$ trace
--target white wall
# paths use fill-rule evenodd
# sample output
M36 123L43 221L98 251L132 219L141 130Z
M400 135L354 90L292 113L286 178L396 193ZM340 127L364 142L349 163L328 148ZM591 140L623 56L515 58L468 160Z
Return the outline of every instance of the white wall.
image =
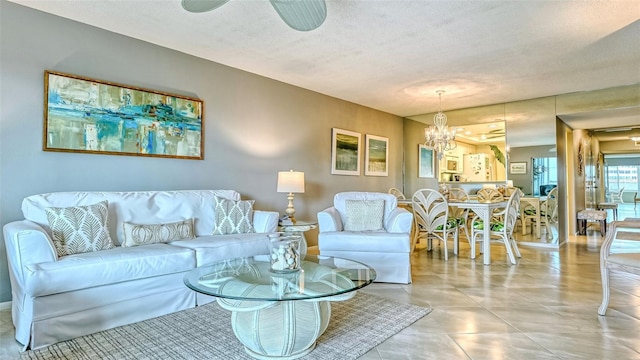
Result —
M246 198L256 199L256 209L283 211L287 206L286 194L275 193L277 171L292 169L306 172L306 193L295 196L298 219L314 219L317 212L330 205L335 192L349 190L386 191L391 187L402 187L403 122L401 118L153 45L0 0L0 92L0 226L21 218L20 203L25 196L42 192L87 190L236 189ZM204 100L204 161L48 152L42 151L44 70L51 70L198 98ZM332 127L389 137L389 177L330 175L330 148ZM0 243L0 302L11 300L4 243ZM315 233L308 235L310 243L315 242Z

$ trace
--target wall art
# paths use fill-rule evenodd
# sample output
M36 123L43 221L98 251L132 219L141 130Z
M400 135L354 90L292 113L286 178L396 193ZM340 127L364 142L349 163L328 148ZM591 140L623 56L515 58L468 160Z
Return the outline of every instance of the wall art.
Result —
M513 162L509 164L509 170L510 174L526 174L527 172L527 163L525 162Z
M45 71L45 92L43 150L52 151L193 159L203 159L203 101L197 99L96 80L68 74Z
M332 150L331 154L332 160L332 166L331 173L337 175L360 175L361 134L356 132L334 128L332 130Z
M419 153L418 160L419 158L418 171L418 178L435 178L435 162L434 149L426 146L420 143L419 148Z
M374 176L388 176L388 148L389 138L367 134L365 137L366 150L365 157L365 175Z

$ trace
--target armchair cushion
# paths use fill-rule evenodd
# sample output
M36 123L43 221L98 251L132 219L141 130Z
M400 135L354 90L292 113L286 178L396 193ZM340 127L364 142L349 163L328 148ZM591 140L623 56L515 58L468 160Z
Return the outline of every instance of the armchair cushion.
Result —
M345 231L374 231L383 230L384 200L345 200L346 214Z

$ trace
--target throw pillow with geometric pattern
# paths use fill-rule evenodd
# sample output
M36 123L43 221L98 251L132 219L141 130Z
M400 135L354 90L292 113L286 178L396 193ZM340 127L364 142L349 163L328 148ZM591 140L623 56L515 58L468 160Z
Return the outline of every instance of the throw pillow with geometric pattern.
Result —
M383 222L385 200L379 199L377 200L345 200L346 220L344 226L344 231L378 231L384 229Z
M255 231L252 223L253 217L253 208L254 200L237 201L225 199L220 197L215 197L215 207L214 211L215 217L213 235L239 234L246 233L254 233Z
M134 224L123 221L123 227L124 241L122 244L123 247L128 247L158 243L165 243L173 241L189 239L195 238L194 229L194 218L181 221L163 224Z
M85 206L79 206L60 208L54 207L46 208L45 210L52 233L53 242L59 257L75 254L110 249L115 247L107 228L108 218L108 205L107 201L103 201L96 204Z

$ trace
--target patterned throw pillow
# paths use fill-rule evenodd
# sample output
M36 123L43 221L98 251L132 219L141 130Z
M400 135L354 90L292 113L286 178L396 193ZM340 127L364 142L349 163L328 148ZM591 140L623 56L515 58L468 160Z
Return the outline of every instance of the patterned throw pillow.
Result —
M113 243L107 228L108 218L108 205L107 201L103 201L96 204L85 206L80 206L61 208L52 207L45 210L52 233L53 242L59 257L75 254L110 249L116 247Z
M383 230L384 200L380 199L381 200L345 200L346 220L344 226L344 231L374 231Z
M214 211L215 217L213 235L237 234L246 233L254 233L255 231L252 223L253 217L253 208L254 200L236 201L219 197L215 197L215 207Z
M194 219L190 219L166 224L134 224L126 222L123 223L124 242L122 244L123 247L130 247L134 246L158 243L163 243L180 240L191 239L195 238L194 227Z

